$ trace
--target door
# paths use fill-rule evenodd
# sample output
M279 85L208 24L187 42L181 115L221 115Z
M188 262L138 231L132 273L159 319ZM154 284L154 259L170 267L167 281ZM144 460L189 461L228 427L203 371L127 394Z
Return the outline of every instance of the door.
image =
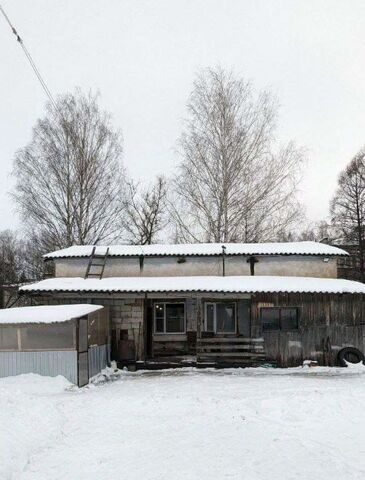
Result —
M89 381L89 376L88 353L88 317L79 318L78 329L78 386L81 387L86 385Z
M146 327L146 356L148 359L153 357L153 313L152 302L149 300L145 300L145 315L144 320Z
M238 302L238 333L243 336L249 338L251 337L251 299L243 299Z

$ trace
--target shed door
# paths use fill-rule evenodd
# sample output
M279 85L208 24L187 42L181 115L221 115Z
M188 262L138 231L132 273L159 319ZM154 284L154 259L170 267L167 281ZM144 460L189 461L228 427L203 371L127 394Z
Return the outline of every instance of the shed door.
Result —
M247 337L251 336L251 299L243 299L238 302L238 330L240 335Z
M79 318L78 339L78 386L81 387L88 384L89 379L88 356L88 321L87 317Z

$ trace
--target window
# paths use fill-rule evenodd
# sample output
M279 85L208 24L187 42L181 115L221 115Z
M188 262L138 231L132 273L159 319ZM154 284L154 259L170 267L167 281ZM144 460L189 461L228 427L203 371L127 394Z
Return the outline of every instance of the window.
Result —
M298 329L298 308L292 307L279 308L277 307L266 307L260 309L262 327L263 331L278 330L289 331Z
M75 348L74 341L74 323L53 323L55 324L43 325L34 325L27 327L20 327L21 345L21 350L48 350L71 349Z
M0 350L17 350L18 348L17 328L13 327L5 326L0 328Z
M207 302L205 305L205 327L206 331L217 333L236 333L236 303L220 302Z
M165 303L159 302L154 305L155 333L185 333L185 307L184 303Z

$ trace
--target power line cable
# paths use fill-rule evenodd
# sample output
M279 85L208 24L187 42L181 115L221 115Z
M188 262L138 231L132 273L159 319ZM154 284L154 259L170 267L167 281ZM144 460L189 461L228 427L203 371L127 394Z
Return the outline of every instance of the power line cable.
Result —
M75 134L73 130L70 126L65 118L63 113L59 106L56 102L53 96L41 74L34 61L29 51L26 47L22 39L13 25L1 4L0 5L0 10L11 29L22 49L36 76L56 113L61 121L61 127L65 130L66 134L70 136L73 142L77 143L77 139Z
M22 39L13 25L10 20L4 9L0 3L0 10L4 17L6 21L9 25L18 42L23 50L35 74L47 96L55 110L58 111L57 105L46 83L36 65L29 51L26 47Z

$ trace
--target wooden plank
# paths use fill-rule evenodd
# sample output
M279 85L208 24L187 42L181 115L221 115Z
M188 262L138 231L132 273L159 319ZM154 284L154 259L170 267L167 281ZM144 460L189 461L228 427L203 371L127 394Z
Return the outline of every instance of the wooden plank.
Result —
M221 337L223 338L217 337L213 337L209 338L204 338L198 339L198 344L207 343L258 343L262 343L264 342L264 338L256 338L234 337Z
M197 346L197 351L214 350L228 350L226 351L235 350L251 350L255 352L263 352L265 348L261 345L255 345L257 346L249 345L217 345L219 346L211 345L199 345L201 346Z
M179 342L186 342L187 340L187 335L185 334L154 334L153 337L153 341L157 343L174 342L174 341Z
M222 353L218 352L212 353L214 352L204 352L206 353L198 354L197 356L198 358L207 357L239 357L260 358L265 358L266 354L265 353L245 352L228 352Z

